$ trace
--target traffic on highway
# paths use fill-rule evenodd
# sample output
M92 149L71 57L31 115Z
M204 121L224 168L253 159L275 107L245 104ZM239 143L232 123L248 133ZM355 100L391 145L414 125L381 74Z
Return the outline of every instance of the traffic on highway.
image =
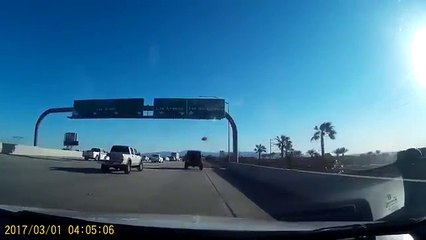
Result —
M36 2L0 2L0 20L4 23L0 29L0 76L2 80L0 101L0 239L97 237L119 239L132 237L269 239L426 239L426 124L426 2L422 0L392 1L294 1L290 0L242 1L91 1L42 1Z

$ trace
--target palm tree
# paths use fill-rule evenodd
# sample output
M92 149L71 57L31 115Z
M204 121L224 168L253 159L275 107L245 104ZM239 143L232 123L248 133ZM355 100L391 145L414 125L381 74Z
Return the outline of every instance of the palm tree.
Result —
M302 151L296 150L295 149L292 153L293 156L296 157L301 157L302 155Z
M325 122L321 124L320 127L316 126L314 127L315 132L312 138L311 137L311 141L316 141L320 139L321 143L321 154L323 158L325 153L324 146L324 137L327 136L331 139L334 140L337 133L334 128L334 127L331 122Z
M318 153L317 154L316 150L312 149L310 150L309 151L308 149L307 154L311 156L309 157L313 157L317 155Z
M338 148L334 150L333 153L335 153L338 158L340 153L341 155L341 148Z
M339 148L338 148L332 152L335 153L337 157L341 154L343 157L345 153L349 151L347 148L343 147Z
M283 135L280 136L282 137L278 136L275 139L276 142L273 144L277 146L280 151L281 159L285 158L284 157L284 139L287 138Z
M341 153L343 157L347 151L348 152L350 150L344 147L343 147L341 148L340 149L340 155Z
M261 155L264 151L265 153L266 151L266 147L261 144L257 144L259 145L255 145L255 149L254 150L257 154L258 152L258 158L260 161Z
M285 157L288 157L290 154L291 153L294 151L292 143L292 141L288 139L285 143L284 147L285 153Z
M286 157L288 156L288 152L293 150L293 147L292 142L289 137L288 137L284 135L280 135L282 136L277 136L275 139L276 143L273 145L276 145L280 150L281 155L281 159L284 159L284 153Z

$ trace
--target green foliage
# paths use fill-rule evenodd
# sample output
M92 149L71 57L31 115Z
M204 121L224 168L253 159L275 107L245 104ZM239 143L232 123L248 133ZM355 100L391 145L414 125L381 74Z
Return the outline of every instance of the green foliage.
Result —
M284 158L284 156L288 156L290 152L294 150L293 147L292 142L290 139L290 137L283 135L279 136L278 135L275 139L276 142L273 144L276 145L279 149L281 154L281 158Z
M314 127L315 132L311 139L311 141L315 141L320 140L321 144L321 155L324 157L325 152L324 147L324 139L327 135L330 139L334 140L336 136L337 132L335 131L334 127L331 122L323 122L319 127L317 126Z
M311 157L315 157L319 156L319 154L315 149L311 149L307 151L307 154Z
M343 157L345 153L349 151L347 148L344 147L338 148L332 152L336 154L336 156L342 155Z
M256 146L255 144L255 148L254 150L257 154L258 152L258 159L260 159L262 153L265 152L266 152L266 147L261 144L257 144Z

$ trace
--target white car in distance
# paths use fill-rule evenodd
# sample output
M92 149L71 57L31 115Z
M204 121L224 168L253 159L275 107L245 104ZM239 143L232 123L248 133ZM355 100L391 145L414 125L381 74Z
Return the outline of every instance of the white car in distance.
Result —
M180 157L178 152L173 152L172 151L170 160L173 161L180 161Z
M139 172L143 170L143 163L142 158L136 149L129 146L117 145L113 145L110 152L108 155L110 160L102 161L101 168L102 172L107 172L111 168L124 170L125 174L129 174L132 168L137 168Z
M96 160L107 160L108 156L106 155L108 154L104 149L98 148L92 148L91 150L83 151L83 153L82 154L85 160L93 159Z
M161 155L157 154L153 154L152 156L151 154L151 162L156 162L163 163L164 160L162 156L161 158Z

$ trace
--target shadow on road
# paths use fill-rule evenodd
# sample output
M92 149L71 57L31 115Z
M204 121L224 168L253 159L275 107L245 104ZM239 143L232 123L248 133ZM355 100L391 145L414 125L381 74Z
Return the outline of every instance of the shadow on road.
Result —
M91 168L73 167L51 167L50 170L53 171L61 171L77 173L92 174L106 174L102 172L101 169L97 168Z
M144 166L144 169L157 170L184 170L184 168L172 167L156 167L148 166Z
M301 197L295 196L295 194L286 192L266 184L260 183L256 181L238 176L233 175L225 169L213 168L213 171L236 188L271 216L277 220L292 220L295 215L296 209L309 205L307 201ZM303 209L309 208L307 207Z
M18 155L14 155L16 156L19 156L27 158L38 159L44 160L57 161L81 161L88 162L87 160L74 158L63 158L59 157L57 158L51 157L35 156Z
M282 221L359 221L371 218L371 211L366 201L358 200L339 202L321 203L314 199L308 199L299 195L295 194L295 191L287 192L281 189L243 177L234 175L229 172L225 169L214 168L213 171L236 188L247 197L271 216L277 220Z
M293 189L288 192L282 189L279 189L270 185L258 182L248 178L231 174L227 169L213 169L214 172L236 188L247 197L271 216L277 220L284 221L369 221L373 220L372 211L367 200L361 198L335 201L331 202L320 202L316 199L310 199L296 194L298 185L295 185ZM314 188L319 186L311 186ZM393 218L396 216L388 216Z
M197 166L197 168L191 168L191 167L187 169L184 169L183 165L182 167L158 167L144 166L144 169L157 170L179 170L188 171L195 170L200 171Z

